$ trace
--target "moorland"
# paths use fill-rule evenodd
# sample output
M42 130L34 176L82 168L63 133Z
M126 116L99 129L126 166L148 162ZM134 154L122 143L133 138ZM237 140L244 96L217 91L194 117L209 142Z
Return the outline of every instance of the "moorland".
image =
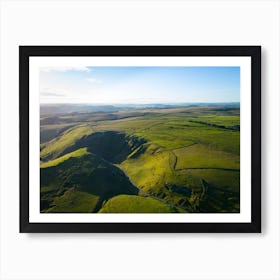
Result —
M239 104L202 104L167 106L158 104L149 106L74 106L66 107L62 105L50 106L41 106L40 125L40 207L42 213L210 213L232 213L240 211L240 111Z

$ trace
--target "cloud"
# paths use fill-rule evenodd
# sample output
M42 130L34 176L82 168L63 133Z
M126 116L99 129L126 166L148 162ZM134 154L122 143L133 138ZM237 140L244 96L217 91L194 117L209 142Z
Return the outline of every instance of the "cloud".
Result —
M56 97L54 96L58 97L65 96L68 94L68 91L64 89L58 88L42 88L40 91L40 95L43 97Z
M91 71L89 67L83 66L64 67L56 66L58 67L42 67L41 66L40 71L47 72L61 72L72 71L89 72Z
M102 84L102 81L95 78L86 78L85 80L91 83L98 84Z
M63 94L54 93L46 92L41 92L41 94L40 92L41 96L66 96Z

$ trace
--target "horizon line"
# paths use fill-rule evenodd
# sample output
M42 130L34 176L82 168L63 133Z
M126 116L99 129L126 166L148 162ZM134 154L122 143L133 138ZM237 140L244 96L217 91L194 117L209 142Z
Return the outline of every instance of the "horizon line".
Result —
M235 103L236 104L240 104L240 101L236 101L218 102L202 102L199 101L195 102L175 102L169 103L171 102L166 103L162 102L148 103L112 103L114 102L110 103L65 103L61 102L53 103L40 103L40 106L45 105L60 105L64 104L69 105L93 105L98 106L111 105L109 106L118 105L174 105L193 104L231 104Z

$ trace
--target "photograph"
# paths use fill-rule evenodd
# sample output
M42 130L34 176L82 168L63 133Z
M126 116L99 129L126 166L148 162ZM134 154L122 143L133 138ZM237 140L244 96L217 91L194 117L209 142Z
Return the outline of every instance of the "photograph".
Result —
M81 66L77 67L40 67L40 213L214 213L239 213L240 207L240 67L108 67Z
M20 111L21 159L20 166L21 178L20 195L21 231L34 232L260 232L260 172L260 119L260 47L254 46L20 46Z
M0 62L0 123L1 133L0 150L0 255L0 280L242 280L280 280L280 187L280 145L280 62L280 0L255 0L197 1L190 0L114 1L60 1L0 0Z

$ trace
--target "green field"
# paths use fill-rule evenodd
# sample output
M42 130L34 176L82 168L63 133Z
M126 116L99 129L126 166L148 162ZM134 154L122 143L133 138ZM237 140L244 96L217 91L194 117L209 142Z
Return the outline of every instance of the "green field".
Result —
M167 108L120 109L112 112L102 112L41 115L41 149L40 153L41 167L41 212L56 213L66 212L83 213L87 212L110 213L197 213L240 212L240 125L239 106L186 106Z
M179 213L180 209L171 206L165 203L150 197L145 197L130 195L120 195L112 198L107 202L104 205L100 210L99 213Z

